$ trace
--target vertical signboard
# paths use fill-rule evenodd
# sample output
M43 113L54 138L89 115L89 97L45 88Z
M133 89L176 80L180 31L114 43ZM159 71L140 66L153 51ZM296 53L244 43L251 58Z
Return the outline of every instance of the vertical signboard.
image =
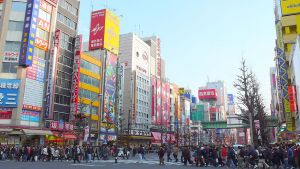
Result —
M282 31L282 26L280 21L277 21L276 25L277 43L276 45L277 49L276 48L277 56L278 60L277 61L278 65L280 82L281 86L281 90L283 97L283 104L285 115L286 124L288 132L289 131L293 131L295 128L291 112L290 107L290 102L288 92L288 77L286 61L286 57L284 49L284 45Z
M74 61L73 68L72 81L72 85L71 92L72 90L71 97L71 112L74 116L74 114L77 114L78 110L78 98L79 90L80 72L80 63L82 47L82 35L77 35L75 39L75 48Z
M169 128L171 123L170 114L171 113L170 110L171 105L170 100L170 84L171 83L167 82L165 88L166 86L166 100L167 104L166 105L167 118L168 124L167 122L167 127Z
M296 102L296 98L295 100L296 95L295 86L290 85L288 88L288 92L290 101L290 107L291 113L295 113L297 109Z
M117 55L113 54L108 52L108 55L106 61L106 67L104 95L104 110L102 118L102 122L109 123L115 123L115 102L116 82L116 73L117 59Z
M151 91L152 93L151 98L152 96L151 101L151 112L152 122L153 124L157 124L156 113L156 100L157 102L156 94L156 78L157 77L153 76L151 78L151 84L152 88Z
M20 53L19 60L19 65L22 66L30 66L32 65L34 50L34 45L36 37L37 23L39 11L39 8L40 0L28 0L25 13L25 17L23 31L22 36Z
M49 64L47 82L46 98L45 115L44 113L45 118L52 118L53 114L53 105L55 90L55 82L57 63L57 59L59 54L60 38L60 32L61 32L58 28L55 32L54 39L54 45L52 49L51 50L51 56L49 60Z
M157 38L157 77L160 78L161 76L161 55L160 42L160 38Z
M160 124L161 126L162 122L161 120L162 114L162 95L161 80L159 79L157 79L157 90L156 88L157 92L156 91L157 95L156 108L157 116L156 114L157 120L157 124Z

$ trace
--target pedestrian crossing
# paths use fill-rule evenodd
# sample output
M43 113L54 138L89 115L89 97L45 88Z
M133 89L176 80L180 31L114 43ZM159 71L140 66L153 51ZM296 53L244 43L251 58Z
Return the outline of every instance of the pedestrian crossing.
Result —
M141 161L133 159L124 160L119 158L117 163L115 163L115 160L96 160L90 163L87 163L83 162L79 164L69 164L72 165L77 165L90 167L95 166L102 166L117 165L121 165L140 164L157 165L159 165L159 163L158 159L143 160ZM165 165L171 166L172 165L178 166L182 166L183 164L179 162L165 162Z

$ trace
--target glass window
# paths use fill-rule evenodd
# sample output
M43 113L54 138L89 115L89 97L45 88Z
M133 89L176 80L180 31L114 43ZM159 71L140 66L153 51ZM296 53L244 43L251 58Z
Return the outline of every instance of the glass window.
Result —
M63 32L61 32L60 47L71 52L75 51L74 50L73 45L73 37L72 37L68 35Z
M75 30L76 29L76 25L78 25L73 21L67 17L63 15L60 13L58 13L58 20L70 28Z
M8 26L8 30L13 31L23 31L23 28L24 22L20 21L11 21L10 19Z
M39 28L37 28L36 35L38 37L46 41L50 40L49 39L49 33L46 31Z
M46 51L42 50L42 49L35 47L34 50L34 56L42 59L45 59Z
M18 63L3 62L2 65L2 72L5 73L16 73L17 71L17 69Z
M85 60L81 59L80 63L80 67L90 71L92 72L100 75L101 71L100 73L100 67L96 65Z
M40 18L50 23L51 21L51 15L40 8L39 11L39 18Z
M84 74L81 74L80 77L80 81L82 82L96 87L99 88L99 84L100 84L99 80L92 77L88 76Z
M21 44L21 42L11 41L6 41L5 46L5 51L20 52Z
M73 59L70 58L64 55L59 55L58 62L62 64L71 68L73 67Z
M21 12L25 12L26 10L26 4L27 6L26 2L13 1L12 4L12 9L11 7L12 11Z
M96 100L98 98L98 94L94 92L88 90L82 89L80 89L79 92L79 96L82 98L84 98L92 100Z

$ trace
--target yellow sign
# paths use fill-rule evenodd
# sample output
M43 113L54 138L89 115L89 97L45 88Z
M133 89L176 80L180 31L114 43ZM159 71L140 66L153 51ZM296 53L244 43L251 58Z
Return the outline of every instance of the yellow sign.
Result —
M104 41L104 48L110 51L115 54L118 54L119 50L119 43L120 25L120 20L118 16L117 16L112 12L108 10L106 10L105 20Z
M179 93L180 95L184 94L185 90L184 88L179 88Z
M281 3L282 15L287 15L296 14L300 13L300 0L281 0Z

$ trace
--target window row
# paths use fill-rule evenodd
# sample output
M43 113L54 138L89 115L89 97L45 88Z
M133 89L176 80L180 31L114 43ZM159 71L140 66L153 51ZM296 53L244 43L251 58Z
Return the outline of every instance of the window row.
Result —
M64 78L57 77L56 80L56 85L66 89L70 89L71 87L71 80L67 79L62 79Z
M12 21L10 20L8 24L8 30L11 31L23 31L24 22L22 21Z
M149 80L146 79L140 76L137 76L137 80L143 83L148 84L149 84Z
M99 99L98 98L98 93L93 92L85 89L80 89L79 92L79 97L88 99L93 100Z
M58 13L57 19L64 24L70 28L75 30L77 26L77 23L76 23L67 17L65 16L60 13Z
M47 43L49 39L49 32L46 31L39 28L37 28L36 35L36 37L40 37L38 38L45 40Z
M69 35L64 33L65 32L61 32L60 41L60 47L73 53L74 49L73 44L74 38L70 36Z
M34 49L34 57L36 57L40 58L45 59L46 51L36 47Z
M17 71L18 63L6 62L2 62L2 72L5 73L17 73Z
M100 75L100 67L96 65L85 60L81 59L80 63L80 67L92 72L96 74Z
M59 6L60 6L68 11L74 15L77 16L78 12L78 9L74 7L69 3L64 0L60 0L59 2Z
M38 14L39 18L40 18L48 22L49 23L51 23L51 15L45 11L40 8L39 11L39 16Z
M17 12L25 12L26 11L26 7L27 3L25 2L17 1L13 1L12 4L11 10Z
M80 82L81 82L97 87L98 89L100 85L100 81L99 80L92 77L88 76L84 74L80 74Z
M59 78L66 79L67 80L71 80L72 79L72 75L68 73L60 71L58 71L57 76Z
M71 68L73 67L73 59L70 58L64 55L59 55L58 62L62 64Z
M18 41L6 41L5 46L5 51L18 52L20 52L21 46L21 42L20 41L16 42Z
M70 97L61 95L55 94L54 102L60 104L66 105L70 105Z
M98 107L92 106L91 110L90 107L90 105L80 103L78 107L79 107L79 111L82 113L84 113L88 114L92 113L92 115L98 115Z
M69 113L59 112L53 112L53 120L56 121L61 121L68 122L69 120Z

